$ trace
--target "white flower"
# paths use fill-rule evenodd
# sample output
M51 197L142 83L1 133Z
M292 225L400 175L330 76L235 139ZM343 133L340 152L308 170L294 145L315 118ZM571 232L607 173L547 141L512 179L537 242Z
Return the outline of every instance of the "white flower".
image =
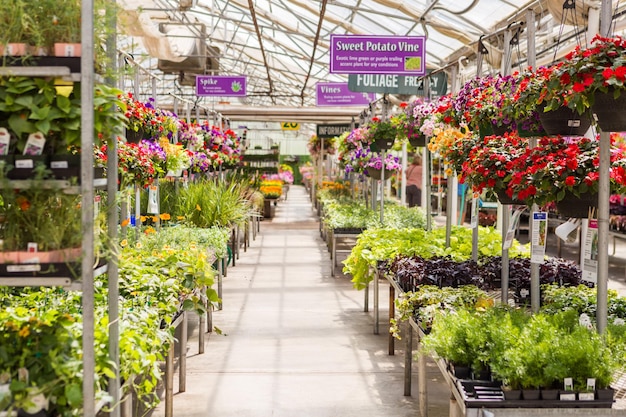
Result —
M580 325L589 329L593 329L593 324L590 317L586 313L582 313L579 318L579 323Z

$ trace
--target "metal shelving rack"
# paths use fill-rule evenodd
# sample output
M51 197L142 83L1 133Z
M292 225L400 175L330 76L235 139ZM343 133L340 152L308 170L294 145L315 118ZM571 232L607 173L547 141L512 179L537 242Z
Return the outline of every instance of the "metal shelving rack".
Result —
M70 276L40 277L0 277L0 286L58 286L82 292L83 328L83 417L95 417L102 404L95 404L94 293L94 278L105 273L109 274L109 348L111 359L119 369L118 290L118 272L116 261L94 268L94 204L95 188L106 188L109 195L115 196L117 189L116 177L94 179L93 164L93 152L81 152L81 174L79 186L71 185L68 181L56 180L37 181L36 185L48 189L58 189L65 193L81 194L82 259L80 281L74 281ZM81 109L94 109L94 99L93 95L95 78L94 69L94 9L93 0L82 0L81 21L82 52L80 73L72 73L69 67L0 67L0 76L53 77L81 83ZM94 115L92 111L81 111L81 150L92 150L94 143ZM120 413L119 400L120 396L119 375L109 383L109 391L112 398L111 404L116 405L109 415L113 417L119 417ZM109 204L108 217L109 237L115 239L117 235L118 213L114 204ZM115 146L109 146L108 163L109 172L117 172L117 155L116 142L112 141ZM35 182L27 180L9 181L9 187L22 189L35 186Z

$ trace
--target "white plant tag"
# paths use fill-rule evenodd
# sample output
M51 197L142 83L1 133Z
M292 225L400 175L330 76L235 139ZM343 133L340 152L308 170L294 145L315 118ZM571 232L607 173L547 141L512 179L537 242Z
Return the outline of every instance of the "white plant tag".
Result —
M40 132L36 132L29 135L24 150L23 155L42 155L46 140L44 135Z
M159 214L158 193L158 187L156 186L150 186L149 188L148 201L148 207L147 212L151 214Z
M0 128L0 155L8 155L10 142L10 135L7 129L5 128Z
M34 163L33 159L16 159L15 162L15 167L17 168L26 169L30 169L34 168Z

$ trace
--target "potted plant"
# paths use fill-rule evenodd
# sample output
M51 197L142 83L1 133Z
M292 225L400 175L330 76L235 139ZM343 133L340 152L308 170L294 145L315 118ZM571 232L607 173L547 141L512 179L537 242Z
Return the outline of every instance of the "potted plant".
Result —
M392 147L398 132L398 128L396 124L390 120L384 121L376 117L375 116L367 126L367 137L371 149L376 152L389 149Z
M0 55L4 57L7 56L21 56L26 55L26 47L24 22L25 8L25 4L24 0L0 0Z
M591 47L577 46L573 51L566 55L563 61L556 64L541 92L546 103L546 110L552 110L562 107L567 107L591 119L591 112L596 115L599 127L606 131L621 131L626 129L626 118L621 117L626 99L622 94L625 88L624 80L626 76L623 64L623 60L626 53L626 40L619 36L611 37L603 37L598 35L593 38Z
M539 145L532 149L528 149L518 158L513 162L511 171L512 177L509 183L507 192L510 196L519 200L524 200L528 204L536 203L540 206L553 201L557 203L557 207L563 215L571 217L586 217L589 207L597 207L598 179L598 141L594 139L582 138L575 140L565 141L560 138L545 137L539 140ZM624 151L620 148L614 148L611 155L612 164L611 185L613 190L623 189L626 179L619 174L623 171L624 160ZM568 210L576 208L580 210Z
M502 136L487 136L476 144L470 151L467 159L462 164L459 182L471 184L473 191L481 194L487 188L487 197L492 197L494 193L502 204L510 204L514 202L506 193L508 183L511 178L511 171L514 161L525 152L528 146L528 140L521 138L515 133L506 133Z
M402 167L399 163L399 158L391 154L386 154L384 162L384 169L385 171L384 178L382 178L383 161L381 156L377 153L371 153L369 158L365 164L365 173L372 178L377 180L380 179L387 179L396 173Z

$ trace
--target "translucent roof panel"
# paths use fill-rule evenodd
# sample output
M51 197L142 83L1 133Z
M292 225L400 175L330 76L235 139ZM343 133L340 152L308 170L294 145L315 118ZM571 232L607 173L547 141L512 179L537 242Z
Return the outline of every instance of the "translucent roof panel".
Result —
M498 70L505 50L504 37L493 35L525 19L527 11L533 11L536 19L537 51L549 56L556 37L572 40L570 34L583 29L568 25L560 28L560 19L550 14L550 8L562 9L563 0L509 1L505 0L250 0L127 0L120 3L128 12L146 16L155 25L165 22L205 25L209 57L213 64L205 69L205 74L244 75L248 76L248 96L242 99L194 98L194 86L181 82L183 75L175 73L162 75L158 94L174 91L202 104L226 101L234 105L283 106L315 106L315 85L320 82L347 81L347 74L329 74L329 47L331 34L422 36L426 38L425 58L427 68L434 70L459 62L468 74L477 70L468 67L476 64L478 43L482 38L492 56L487 57L488 70ZM141 56L143 65L152 70L158 67L155 53L143 51L140 46L133 49L134 56ZM515 48L517 63L522 63L527 41L521 38ZM616 12L626 7L626 1L613 1ZM141 37L134 36L126 44L142 45ZM584 7L599 6L599 1L584 1ZM525 32L523 22L519 27Z

